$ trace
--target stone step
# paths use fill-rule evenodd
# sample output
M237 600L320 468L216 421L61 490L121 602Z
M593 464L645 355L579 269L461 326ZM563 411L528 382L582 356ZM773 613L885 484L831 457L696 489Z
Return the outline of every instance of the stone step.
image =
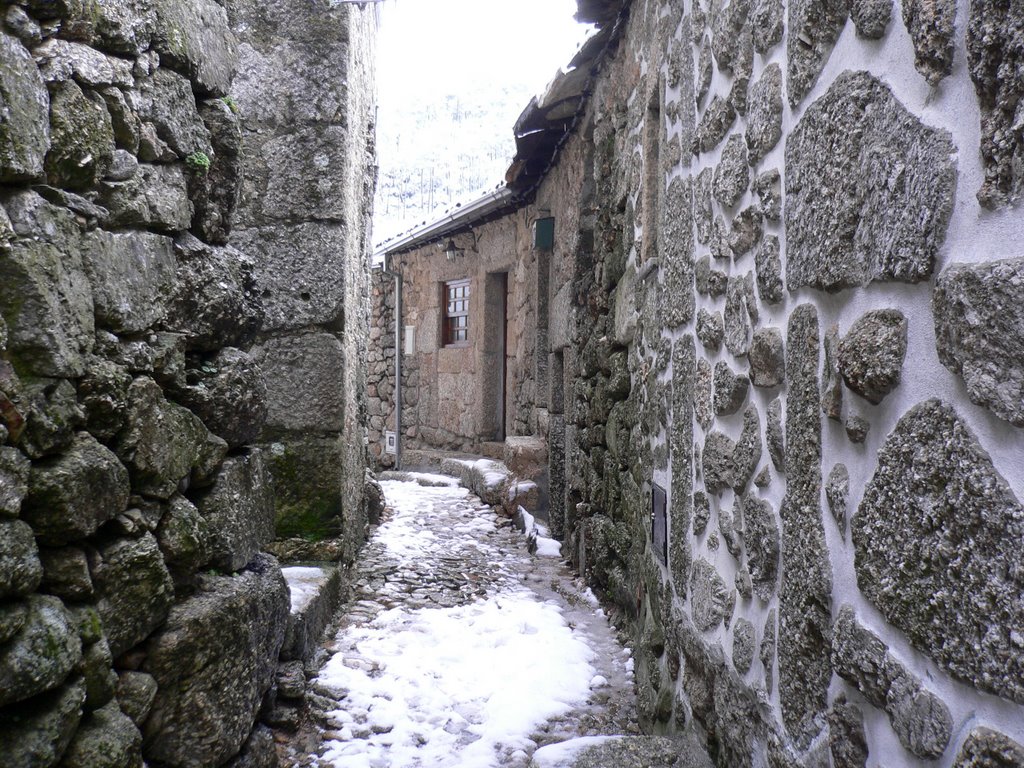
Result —
M283 661L295 660L306 661L312 658L319 647L321 638L342 602L344 581L342 571L334 565L323 564L315 566L290 566L281 568L291 592L291 609L286 636L280 655Z

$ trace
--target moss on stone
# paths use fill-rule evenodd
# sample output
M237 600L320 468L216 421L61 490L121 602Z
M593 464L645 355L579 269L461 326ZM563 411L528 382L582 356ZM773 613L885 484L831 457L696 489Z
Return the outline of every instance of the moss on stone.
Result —
M311 541L318 541L341 534L342 504L339 490L328 487L327 482L329 475L322 477L314 457L317 446L282 446L270 452L276 499L276 523L275 530L277 538L301 538Z

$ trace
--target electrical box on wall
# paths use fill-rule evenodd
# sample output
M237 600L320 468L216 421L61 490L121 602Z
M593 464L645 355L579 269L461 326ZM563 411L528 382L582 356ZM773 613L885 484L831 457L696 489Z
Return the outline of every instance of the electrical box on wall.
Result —
M533 224L533 248L539 250L549 250L553 249L554 243L554 217L536 219Z
M397 437L395 431L385 431L385 453L391 455L397 455Z
M404 354L408 356L415 353L416 345L416 327L411 325L406 325L404 328Z

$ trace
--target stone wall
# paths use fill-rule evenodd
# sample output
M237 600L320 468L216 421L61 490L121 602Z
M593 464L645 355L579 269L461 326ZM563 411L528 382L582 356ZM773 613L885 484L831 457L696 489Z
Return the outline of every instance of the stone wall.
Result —
M621 45L598 79L591 106L594 195L593 248L575 251L566 371L565 532L575 559L619 605L635 627L638 681L644 722L653 731L693 730L721 765L1024 765L1024 614L1021 610L1023 472L1021 263L1020 132L1010 127L1020 101L1021 10L1007 2L853 2L758 0L662 2L628 2ZM655 483L669 491L667 559L651 539L651 492ZM582 11L611 23L615 4L581 2Z
M546 288L535 301L534 356L517 362L533 376L523 395L524 425L542 424L548 437L552 530L563 535L573 561L614 603L633 630L641 715L648 731L695 734L720 766L1024 766L1024 616L1022 612L1024 455L1024 347L1020 133L1021 5L997 1L784 0L579 1L581 17L601 23L605 54L597 61L588 106L533 198L504 219L473 228L505 235L490 250L516 254L513 268L546 272ZM542 212L555 216L557 244L536 269L519 233ZM668 491L664 539L652 535L653 485ZM424 280L446 279L438 255L423 250ZM422 387L409 426L424 418L423 368L408 367ZM462 391L475 387L468 365Z
M277 495L278 533L283 536L343 536L346 560L351 560L365 535L367 521L363 488L366 460L369 213L375 184L373 75L375 14L373 9L323 2L279 5L247 0L229 0L226 5L239 41L239 72L231 92L240 109L242 137L239 153L242 178L240 201L230 242L253 257L257 265L253 278L266 310L253 353L267 377L268 418L259 439L266 446Z
M0 756L4 766L206 766L276 765L272 736L258 721L265 694L272 688L289 616L288 589L275 559L261 552L275 536L274 474L278 448L259 441L292 415L282 410L275 365L297 354L277 337L283 315L297 313L273 293L266 253L245 242L253 209L273 209L296 195L261 181L248 161L251 134L278 128L270 100L248 103L235 69L251 70L251 47L241 35L243 4L201 0L89 1L0 3ZM359 388L359 351L345 334L366 320L362 303L366 189L367 124L369 12L348 6L331 19L333 36L344 36L347 106L308 86L299 99L313 110L354 115L354 143L325 165L347 177L322 193L353 213L338 244L345 279L326 303L352 302L344 326L328 311L329 340L355 363L335 372ZM361 410L336 397L338 432L354 436L333 469L346 471L356 508L363 480ZM299 148L268 155L286 164L307 161ZM321 393L291 401L294 409L318 409ZM261 233L266 240L290 235L278 220ZM290 274L297 284L305 267L297 263Z

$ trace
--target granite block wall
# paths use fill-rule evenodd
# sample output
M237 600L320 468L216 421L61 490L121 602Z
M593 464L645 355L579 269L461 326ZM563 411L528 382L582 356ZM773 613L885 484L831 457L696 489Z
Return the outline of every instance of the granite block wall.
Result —
M258 719L265 695L273 686L289 615L288 590L276 559L266 554L277 525L275 428L287 429L322 396L304 389L282 410L280 362L330 352L351 360L329 376L357 388L360 351L344 333L365 321L364 237L371 179L358 165L368 153L372 12L349 7L330 18L329 39L344 38L337 69L349 72L345 113L358 128L325 167L345 177L322 192L325 217L333 216L331 201L350 216L329 245L343 255L330 295L276 295L269 287L270 255L245 241L255 210L267 210L263 240L285 239L308 223L275 220L289 182L251 167L249 135L298 116L263 113L274 100L244 105L252 58L242 4L195 0L0 2L0 762L7 766L171 766L276 765L273 738ZM324 401L338 446L333 471L359 511L364 476L362 414L341 395ZM285 315L317 327L292 348L282 344L277 332ZM300 98L310 111L338 113L337 94L307 87ZM301 146L272 150L297 167L318 153ZM285 6L275 5L281 37L313 34L309 24L287 30ZM287 275L296 285L320 265L295 262ZM350 547L362 536L358 512L352 512ZM342 324L338 307L346 301L351 308ZM310 242L328 242L328 234L315 233Z

